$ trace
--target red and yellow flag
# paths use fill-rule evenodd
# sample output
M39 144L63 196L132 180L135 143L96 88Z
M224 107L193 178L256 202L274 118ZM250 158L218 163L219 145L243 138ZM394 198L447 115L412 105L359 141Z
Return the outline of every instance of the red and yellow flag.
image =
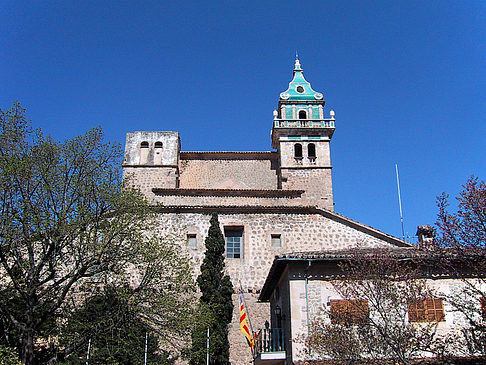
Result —
M243 334L247 340L248 343L251 349L254 345L255 344L254 339L251 334L248 325L248 321L247 321L243 295L244 294L240 293L240 324L240 329Z

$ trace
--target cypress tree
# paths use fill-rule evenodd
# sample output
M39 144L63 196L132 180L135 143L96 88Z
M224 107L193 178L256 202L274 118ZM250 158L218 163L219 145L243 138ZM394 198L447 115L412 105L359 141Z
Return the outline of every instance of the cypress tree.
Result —
M201 320L195 328L192 335L192 345L191 364L205 364L206 360L206 336L208 326L210 333L210 347L209 351L211 364L229 364L229 356L228 326L232 319L233 305L232 301L233 287L231 282L229 276L224 274L224 263L225 241L222 233L219 227L219 223L217 214L213 212L210 222L210 226L205 243L206 251L201 267L201 272L197 279L197 283L201 291L200 306L202 312L202 318L206 318L206 320Z

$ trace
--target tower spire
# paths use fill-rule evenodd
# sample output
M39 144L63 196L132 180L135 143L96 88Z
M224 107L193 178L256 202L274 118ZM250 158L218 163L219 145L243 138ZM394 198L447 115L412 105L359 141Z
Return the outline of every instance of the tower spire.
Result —
M295 75L296 72L303 72L303 68L302 70L301 65L298 57L297 50L296 52L296 56L294 70L293 74Z

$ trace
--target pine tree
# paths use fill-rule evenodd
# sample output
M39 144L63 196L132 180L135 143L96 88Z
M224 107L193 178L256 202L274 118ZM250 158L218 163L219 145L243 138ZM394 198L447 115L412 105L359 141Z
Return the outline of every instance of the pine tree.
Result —
M218 217L214 212L210 221L210 227L208 231L208 235L205 241L206 250L201 269L201 274L198 276L197 281L201 292L200 305L200 309L203 313L202 317L208 320L201 320L194 330L192 337L192 345L191 364L205 364L206 358L206 336L208 326L210 333L210 360L212 364L229 364L229 356L228 326L232 319L233 305L232 301L233 287L231 282L229 276L224 274L224 263L225 241L219 226Z

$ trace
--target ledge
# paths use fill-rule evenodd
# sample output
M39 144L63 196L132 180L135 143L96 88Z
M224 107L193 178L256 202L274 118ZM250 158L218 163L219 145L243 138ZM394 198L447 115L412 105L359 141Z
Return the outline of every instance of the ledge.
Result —
M261 160L270 159L276 159L278 156L277 152L273 151L180 151L180 160L203 159L263 159Z
M174 195L181 196L210 196L233 197L301 197L305 190L266 190L244 189L201 189L167 188L153 188L152 191L155 195L160 196Z

